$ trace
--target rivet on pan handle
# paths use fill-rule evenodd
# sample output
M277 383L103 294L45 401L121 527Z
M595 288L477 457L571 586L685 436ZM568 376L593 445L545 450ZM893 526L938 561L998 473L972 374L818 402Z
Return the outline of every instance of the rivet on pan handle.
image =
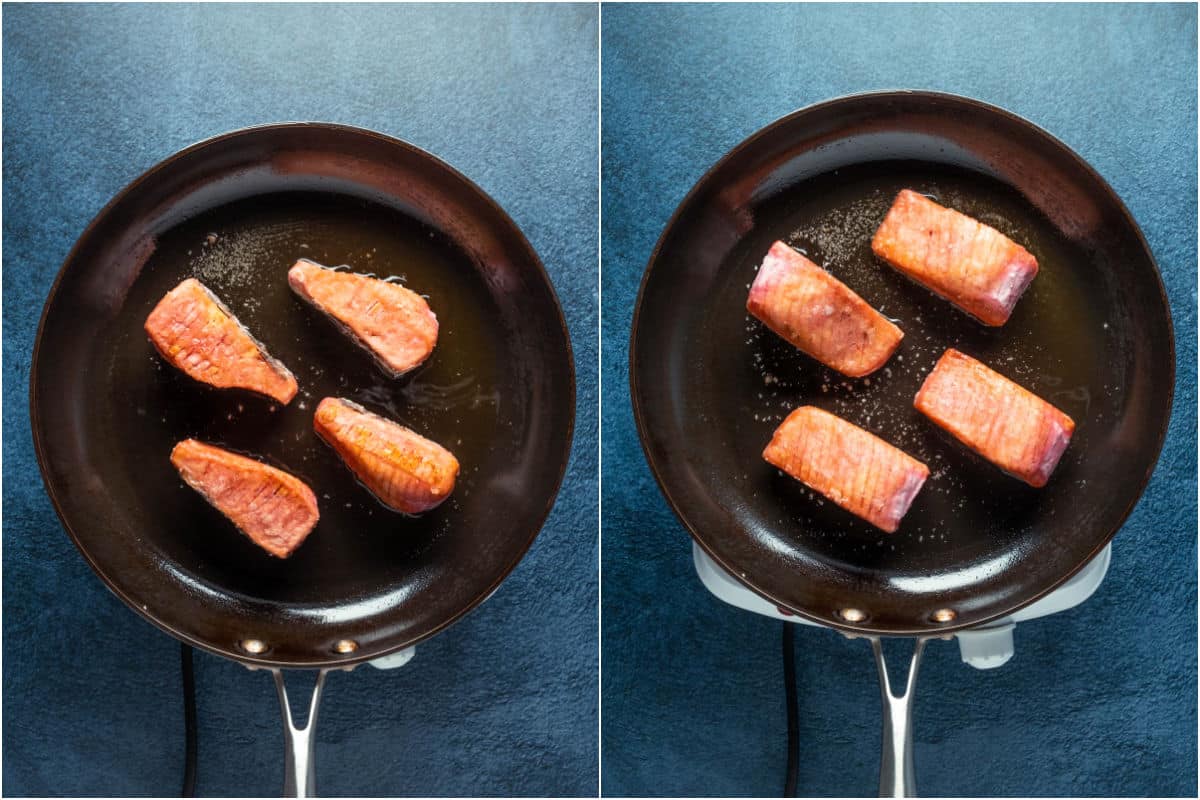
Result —
M918 670L926 639L918 638L915 644L904 691L899 695L893 694L885 662L880 639L876 637L869 637L879 674L882 702L883 737L881 753L879 797L912 797L916 794L912 736L912 702Z
M283 796L301 798L315 796L314 734L322 689L328 670L324 669L319 670L312 693L307 719L304 727L298 727L293 720L282 671L276 668L272 672L284 723L285 749L285 774Z

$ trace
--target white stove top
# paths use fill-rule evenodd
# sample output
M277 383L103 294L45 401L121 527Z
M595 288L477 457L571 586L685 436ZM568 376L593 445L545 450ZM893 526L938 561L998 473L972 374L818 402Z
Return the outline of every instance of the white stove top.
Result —
M963 661L979 669L990 669L1004 665L1014 654L1013 631L1017 623L1061 612L1077 606L1089 598L1104 580L1111 558L1111 543L1077 574L1050 594L1010 615L983 626L951 634L958 640ZM780 609L745 587L712 561L697 544L693 541L693 561L701 581L710 592L723 601L739 608L778 619L818 627L823 626Z

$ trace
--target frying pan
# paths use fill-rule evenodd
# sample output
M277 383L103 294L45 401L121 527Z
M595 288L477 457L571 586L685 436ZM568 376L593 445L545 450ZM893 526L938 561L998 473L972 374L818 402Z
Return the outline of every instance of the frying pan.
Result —
M274 672L290 744L286 791L311 792L311 730L293 727L280 668L319 668L314 714L324 673L395 653L441 631L487 598L523 557L548 514L567 466L574 416L574 372L567 329L547 273L517 226L491 198L452 167L410 144L370 131L333 124L289 123L242 129L188 147L140 176L104 208L73 247L51 289L40 324L31 369L31 424L45 487L70 537L105 584L137 613L174 637L210 652ZM187 377L158 358L141 327L161 296L188 275L201 278L297 377L302 390L286 408L248 392L214 390ZM444 505L417 518L392 513L375 500L312 431L312 411L324 396L348 397L451 448L463 466L455 491ZM398 380L387 379L368 354L290 292L285 272L300 256L401 281L427 297L441 324L438 346L426 364ZM322 519L299 550L288 560L269 558L181 481L167 459L174 443L190 436L254 455L304 478L317 494Z
M1001 618L1057 588L1103 549L1129 515L1152 473L1166 432L1174 384L1174 342L1168 303L1153 256L1134 219L1107 183L1067 146L1025 119L975 100L932 92L881 92L838 98L787 115L738 145L700 179L672 216L646 267L632 327L629 368L633 405L644 453L669 504L705 552L750 590L805 619L871 640L882 682L885 718L881 793L912 794L910 702L924 641ZM986 328L874 258L868 243L899 189L911 187L999 229L1035 254L1042 269L1005 327ZM967 352L1065 410L1078 423L1074 438L1048 485L1039 491L1011 478L959 446L913 410L912 399L928 371L948 346ZM900 325L906 336L886 367L864 379L844 379L791 347L746 314L745 300L757 266L773 241L781 239L806 253ZM930 466L932 475L895 535L882 534L763 462L760 453L785 415L804 403L828 409L901 447ZM906 691L898 698L888 683L880 636L917 637Z

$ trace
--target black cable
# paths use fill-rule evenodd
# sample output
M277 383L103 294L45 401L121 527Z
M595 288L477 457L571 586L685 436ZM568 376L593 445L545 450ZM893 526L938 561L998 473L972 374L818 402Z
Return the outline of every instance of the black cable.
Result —
M784 796L790 798L797 796L798 770L799 723L794 647L794 623L784 621L782 634L783 666L787 715L787 761Z
M197 760L197 721L194 670L193 672L193 648L185 643L181 643L181 666L184 701L185 735L185 760L183 782L181 792L181 797L195 797L195 791Z

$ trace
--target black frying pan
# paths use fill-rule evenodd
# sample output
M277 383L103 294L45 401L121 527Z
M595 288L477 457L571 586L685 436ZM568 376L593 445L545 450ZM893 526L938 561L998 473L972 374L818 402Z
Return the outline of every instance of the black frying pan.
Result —
M1026 120L978 101L937 93L885 92L839 98L785 116L738 145L701 179L671 218L646 268L633 324L630 358L633 405L646 457L668 501L700 546L730 574L775 604L824 625L863 635L937 635L994 621L1045 595L1077 572L1112 539L1136 503L1156 463L1168 424L1174 381L1173 334L1168 304L1152 254L1130 213L1106 182L1067 146ZM914 188L1001 230L1035 254L1042 269L1005 327L986 328L873 257L869 242L900 187ZM938 357L950 345L971 354L1056 404L1075 419L1078 431L1049 484L1039 491L1004 475L951 440L912 408L913 396ZM867 379L845 379L800 353L747 315L744 303L758 263L776 238L803 250L900 325L906 337L887 366ZM818 405L874 432L930 465L933 474L895 535L886 535L817 497L761 460L761 451L787 412L803 404Z
M567 330L552 286L536 254L505 211L460 173L419 148L370 131L335 125L298 123L244 129L191 146L156 166L125 189L92 222L71 252L52 287L39 328L31 374L32 433L48 493L73 541L106 584L133 609L170 634L219 655L270 667L343 667L398 651L443 629L484 600L524 556L550 510L567 464L574 416L573 364ZM195 382L159 359L141 327L158 298L188 275L201 278L298 378L301 393L285 408L249 393L215 390ZM393 418L452 449L463 468L448 502L421 517L398 516L374 500L312 430L312 412L324 396L344 396ZM429 362L400 379L387 379L369 356L289 290L286 270L299 257L401 279L428 299L440 322L440 340ZM306 479L318 496L322 520L288 561L266 556L178 478L167 459L173 444L190 436L262 457Z

